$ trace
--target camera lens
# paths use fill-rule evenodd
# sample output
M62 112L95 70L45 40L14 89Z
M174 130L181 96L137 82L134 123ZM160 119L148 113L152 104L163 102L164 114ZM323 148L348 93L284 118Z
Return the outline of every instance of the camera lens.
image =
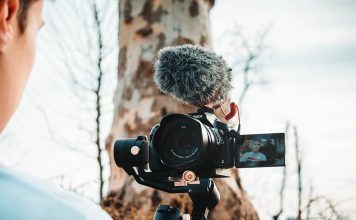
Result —
M198 120L189 115L177 114L171 114L163 118L158 129L156 131L152 139L152 145L155 151L165 165L181 170L195 167L199 165L211 156L207 155L208 147L215 144L215 140L212 134L206 126Z
M194 127L186 123L179 123L174 126L168 132L165 141L166 139L166 145L170 151L171 154L180 159L186 159L192 157L197 154L199 146L199 138L197 134L193 132L194 128Z

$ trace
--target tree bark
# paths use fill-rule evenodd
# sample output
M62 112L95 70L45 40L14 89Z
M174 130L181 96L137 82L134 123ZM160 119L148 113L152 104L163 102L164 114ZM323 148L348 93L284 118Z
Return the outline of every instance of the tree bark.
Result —
M211 48L209 13L214 4L214 0L145 0L120 0L119 5L120 10L119 35L120 50L119 54L118 83L114 99L115 111L111 132L106 141L106 148L110 155L111 167L111 175L109 185L109 194L102 202L102 206L116 219L152 219L153 213L159 204L168 204L176 206L184 212L191 211L192 204L187 194L169 194L137 184L133 178L129 177L122 169L117 167L114 161L112 150L115 140L129 137L134 138L140 134L148 135L153 125L159 123L161 117L171 112L185 113L194 112L196 108L179 103L172 98L159 92L153 81L153 63L157 52L161 47L185 44L199 44L205 47ZM257 215L242 189L238 175L236 170L235 178L231 178L216 180L217 185L221 194L221 200L219 204L210 215L209 219L258 219Z

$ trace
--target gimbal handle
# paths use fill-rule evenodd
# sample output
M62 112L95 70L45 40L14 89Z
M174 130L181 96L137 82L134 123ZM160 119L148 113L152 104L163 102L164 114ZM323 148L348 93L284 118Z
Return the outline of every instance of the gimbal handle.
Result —
M211 210L219 203L220 199L220 194L214 182L211 178L207 179L202 179L200 180L200 184L195 184L189 185L190 189L189 189L188 193L193 202L192 220L206 220L209 212Z

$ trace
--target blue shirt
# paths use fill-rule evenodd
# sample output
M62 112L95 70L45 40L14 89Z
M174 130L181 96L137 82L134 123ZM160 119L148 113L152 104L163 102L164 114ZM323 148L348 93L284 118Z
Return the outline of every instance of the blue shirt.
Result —
M247 152L241 157L240 162L255 161L266 161L266 157L263 153L257 152Z
M0 219L3 220L72 220L111 220L110 216L97 205L71 192L66 191L59 187L45 181L41 180L19 173L10 170L0 166Z

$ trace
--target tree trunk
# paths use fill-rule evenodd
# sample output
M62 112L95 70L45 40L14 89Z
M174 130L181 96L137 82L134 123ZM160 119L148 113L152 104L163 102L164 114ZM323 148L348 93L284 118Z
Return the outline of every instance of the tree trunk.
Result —
M120 15L119 32L120 54L119 52L118 83L114 99L115 105L115 114L111 131L106 142L106 148L110 155L111 167L111 174L109 186L109 194L102 202L102 206L116 219L152 219L155 208L160 204L169 204L179 207L183 212L191 211L192 204L187 194L169 194L137 184L134 179L130 177L120 168L116 166L111 152L115 141L120 138L134 138L140 134L148 135L153 125L159 123L161 117L170 112L187 113L197 111L194 107L181 104L170 97L162 94L154 84L153 79L153 62L157 52L161 47L185 44L199 44L205 47L211 47L209 13L215 1L201 0L122 0L119 1ZM230 178L216 181L221 194L221 200L219 204L210 215L209 219L258 219L257 215L243 191L237 174L235 178Z

